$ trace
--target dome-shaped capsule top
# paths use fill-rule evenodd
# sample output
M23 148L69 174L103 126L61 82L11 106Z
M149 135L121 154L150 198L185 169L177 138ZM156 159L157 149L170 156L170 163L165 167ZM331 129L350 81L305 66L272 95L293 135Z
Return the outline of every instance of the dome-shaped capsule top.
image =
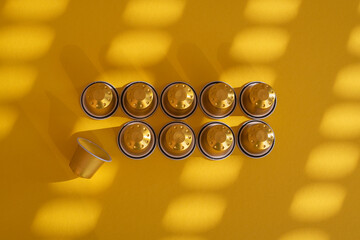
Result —
M156 141L156 137L154 131L151 126L144 122L138 121L133 121L124 125L120 131L118 137L118 145L121 151L127 156L134 159L141 159L146 157L150 155L153 151L155 147Z
M240 94L240 106L242 110L248 117L253 118L259 119L264 118L270 115L274 110L276 105L276 101L277 101L275 92L271 86L265 83L261 82L250 82L243 87Z
M204 155L208 158L212 160L218 160L223 159L229 156L233 152L235 144L235 136L231 128L225 124L220 122L210 122L202 127L199 134L198 139L199 148Z
M159 146L161 151L168 157L176 160L183 159L187 157L194 151L195 145L195 135L191 127L184 123L180 122L173 122L164 126L160 132L159 137Z
M224 118L228 116L234 111L236 103L236 95L234 90L231 86L226 83L222 82L211 82L204 87L200 94L200 105L203 111L207 115L212 118L219 119Z
M92 118L97 119L104 119L111 116L115 112L117 108L119 103L119 99L118 94L115 88L110 84L102 81L98 81L90 84L83 90L81 97L81 104L82 108L87 115Z
M161 96L161 106L164 112L171 117L177 119L183 119L188 117L195 111L197 104L197 98L195 90L188 84L181 82L176 82L170 84L163 89Z
M125 113L132 118L139 119L143 119L148 117L154 113L157 107L158 103L158 97L156 92L154 88L150 84L143 82L135 82L127 85L124 89L121 97L122 103L122 107Z
M275 137L273 129L266 123L262 121L256 120L252 120L244 123L241 127L239 131L238 138L238 143L241 150L247 155L254 158L258 158L266 156L273 149L275 142Z

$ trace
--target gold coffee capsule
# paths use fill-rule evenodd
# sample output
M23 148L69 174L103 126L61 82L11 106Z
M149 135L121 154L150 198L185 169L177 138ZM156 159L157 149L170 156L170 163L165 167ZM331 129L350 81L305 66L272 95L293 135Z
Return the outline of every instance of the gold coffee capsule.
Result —
M157 107L158 103L158 97L156 92L154 88L150 84L143 82L135 82L128 84L125 88L122 93L121 99L122 103L122 107L125 113L132 118L137 119L143 119L148 117L154 113Z
M266 123L262 121L258 120L252 120L244 123L241 127L239 131L238 138L238 144L241 151L248 156L254 158L260 158L265 156L270 153L274 146L275 142L275 137L274 132L270 126Z
M190 126L182 122L173 122L164 126L161 130L159 136L159 147L162 152L166 156L171 159L178 160L183 159L191 155L195 148L195 134L193 130L192 130Z
M243 87L241 91L239 99L240 99L240 106L242 110L248 117L253 118L259 119L267 117L274 111L276 104L276 96L275 92L270 85L262 82L250 82Z
M208 158L212 160L220 160L225 158L229 156L233 152L235 144L235 137L233 132L231 128L227 125L223 123L219 122L210 122L202 127L199 134L198 139L199 148L204 155Z
M84 178L91 178L104 162L111 162L112 160L108 153L100 147L94 143L86 139L82 138L77 138L78 146L69 165L73 172L77 175Z
M102 81L98 81L90 84L83 90L81 97L81 106L85 113L90 117L96 119L104 119L109 117L116 112L119 103L119 99L118 94L115 88L110 84Z
M125 124L121 129L118 136L118 146L121 151L128 157L134 159L142 159L150 155L154 151L156 144L156 137L154 131L149 124L139 121L133 121Z
M163 111L168 115L173 118L178 119L183 119L189 117L195 111L197 104L197 97L194 89L189 85L183 82L174 82L165 87L161 94L161 106Z
M200 105L203 111L207 115L212 118L219 119L224 118L228 116L234 111L236 103L236 95L234 90L229 84L222 82L218 81L216 82L212 82L206 85L203 89L200 94Z

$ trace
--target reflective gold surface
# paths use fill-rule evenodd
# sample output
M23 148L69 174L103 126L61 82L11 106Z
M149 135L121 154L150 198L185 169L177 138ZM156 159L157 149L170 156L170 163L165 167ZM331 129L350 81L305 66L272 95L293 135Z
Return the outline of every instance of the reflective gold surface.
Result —
M124 90L122 97L122 105L125 111L130 117L137 118L145 118L151 115L155 110L157 106L158 102L156 93L150 84L143 82L137 82L128 85Z
M172 123L165 126L161 131L159 138L160 148L167 157L174 159L182 159L190 155L194 149L195 145L195 135L189 126L183 123L175 122L177 123Z
M2 168L0 186L2 190L1 235L3 239L72 239L105 240L109 239L214 240L248 239L253 240L360 240L359 218L360 206L359 168L360 160L359 152L333 146L333 144L344 144L360 151L360 90L358 86L360 75L360 0L332 1L277 0L217 1L156 0L104 1L35 0L31 1L2 0L1 5L1 62L0 73L2 98L0 131ZM223 161L208 161L196 151L186 161L176 162L166 159L160 151L156 151L144 162L133 162L113 147L114 140L112 127L120 126L128 118L112 117L104 121L92 121L76 106L80 101L79 94L88 83L87 79L97 79L100 74L118 74L108 81L116 87L132 81L145 80L161 91L165 85L163 80L175 79L176 72L199 92L210 79L222 79L236 89L251 81L263 81L274 87L279 105L267 121L276 133L275 149L264 159L246 159L238 150ZM75 133L93 141L93 132L114 160L109 164L105 163L91 179L72 179L74 175L63 163L70 160L77 144L71 144L68 137ZM332 171L320 176L312 175L306 168L315 153L323 162L316 170L324 171L333 165ZM210 120L197 110L186 122L198 132L202 124ZM158 131L170 120L161 113L157 113L147 122ZM236 127L245 120L237 110L223 122ZM349 153L355 162L344 175L340 175ZM350 66L352 70L344 79L340 74ZM66 50L68 46L75 46L84 53ZM9 67L13 68L6 77L2 74ZM132 13L130 20L127 9L134 5ZM94 64L95 72L83 59ZM174 66L176 71L169 71L169 66ZM58 190L53 189L52 184L58 184ZM338 150L336 156L330 149ZM27 85L26 91L19 90Z
M163 110L172 117L177 118L185 118L191 115L194 111L196 107L197 101L196 93L194 91L188 84L181 82L177 82L169 85L163 90L161 102Z
M155 136L153 131L149 125L143 122L135 121L124 125L119 134L118 139L119 148L123 151L124 154L131 158L138 159L146 157L151 154L154 148L155 144Z
M100 119L108 117L114 113L118 105L118 94L113 86L105 82L94 82L84 89L81 100L82 106L85 112L91 117Z
M109 162L112 160L108 153L106 152L100 147L94 143L86 139L82 138L77 138L78 146L75 152L69 165L73 172L80 177L87 178L91 178L104 162Z
M223 82L213 82L204 87L200 96L201 100L200 104L204 112L209 116L213 118L222 118L226 117L231 114L234 109L236 102L235 92L233 88L229 85Z
M205 125L200 132L199 139L199 146L204 155L211 159L218 160L223 159L230 155L233 151L235 142L234 138L234 134L229 126L219 122L212 122L212 123Z
M240 149L246 154L251 157L256 157L254 158L262 157L269 153L272 149L275 141L275 136L273 131L269 125L264 122L255 120L253 121L249 121L244 124L240 129L238 138Z
M245 85L240 95L240 101L241 107L246 115L252 118L263 118L269 116L273 111L275 107L276 103L276 96L275 92L270 85L260 82L253 82Z

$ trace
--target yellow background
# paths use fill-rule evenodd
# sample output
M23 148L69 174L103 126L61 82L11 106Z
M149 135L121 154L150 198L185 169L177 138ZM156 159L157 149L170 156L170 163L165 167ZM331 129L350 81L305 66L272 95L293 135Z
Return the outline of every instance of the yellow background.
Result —
M106 1L82 0L1 0L0 5L0 152L1 159L0 178L1 195L0 206L0 239L140 239L185 240L243 239L254 240L360 240L359 214L360 210L359 170L358 165L360 151L360 15L359 0L221 0L110 0ZM237 147L232 156L222 161L207 161L197 149L191 157L183 161L173 161L164 157L158 149L147 159L136 161L123 157L116 145L116 137L121 125L129 120L119 108L114 117L101 121L91 120L80 109L79 96L86 85L97 80L105 80L116 86L119 91L127 83L140 80L153 84L159 93L166 84L175 81L187 81L199 92L206 83L216 80L226 81L238 91L245 82L258 80L270 83L277 92L278 105L274 114L265 120L276 132L276 145L272 153L263 159L251 159L244 156ZM75 149L78 135L90 139L105 148L113 158L113 162L104 165L91 180L76 178L67 166ZM158 134L161 127L171 120L159 110L147 120ZM197 133L204 123L211 121L198 109L187 121ZM223 121L237 131L240 124L246 120L238 106L233 115Z

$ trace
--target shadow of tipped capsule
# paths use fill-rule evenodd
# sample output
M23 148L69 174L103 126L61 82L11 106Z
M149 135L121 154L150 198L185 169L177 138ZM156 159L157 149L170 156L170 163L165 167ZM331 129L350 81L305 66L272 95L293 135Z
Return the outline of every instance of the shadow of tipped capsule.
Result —
M136 119L144 119L152 115L155 111L158 105L158 96L154 87L149 84L145 82L134 82L127 85L122 92L121 97L121 105L125 113L130 117Z
M77 138L78 146L69 165L73 172L80 177L87 178L91 178L101 166L105 162L111 162L112 160L109 154L99 146L92 142L86 139L82 138Z
M94 119L104 119L109 117L114 114L118 107L119 103L119 97L117 92L115 88L110 84L102 81L98 81L90 84L83 90L81 97L81 106L84 112L90 117Z
M270 85L262 82L250 82L243 86L239 96L240 102L240 106L245 115L251 118L260 119L265 118L272 114L275 109L277 100L275 92Z
M121 129L118 135L118 146L121 151L128 157L134 159L142 159L147 157L154 151L156 144L156 136L154 131L150 125L144 122L140 121L132 121L125 124Z
M204 125L200 131L198 138L198 142L199 148L203 155L212 160L219 160L224 159L229 156L233 152L235 145L235 137L234 133L231 128L227 125L223 123L219 122L211 122Z
M238 135L238 145L241 151L248 156L254 158L260 158L265 156L271 152L274 146L275 142L275 137L274 132L270 126L266 123L262 121L258 120L251 120L244 123L240 128Z
M161 107L164 112L169 116L176 119L184 119L188 117L193 114L196 109L197 103L197 96L195 91L190 85L183 82L175 82L170 84L165 87L161 94Z
M174 160L179 160L184 159L191 155L195 148L196 143L195 136L194 132L190 126L182 122L173 122L165 125L161 130L159 134L159 147L163 154L167 157Z
M212 118L217 119L224 118L228 116L234 111L236 103L236 95L234 90L229 84L222 82L218 81L216 82L212 82L206 85L205 86L200 93L200 104L201 108L205 114Z

